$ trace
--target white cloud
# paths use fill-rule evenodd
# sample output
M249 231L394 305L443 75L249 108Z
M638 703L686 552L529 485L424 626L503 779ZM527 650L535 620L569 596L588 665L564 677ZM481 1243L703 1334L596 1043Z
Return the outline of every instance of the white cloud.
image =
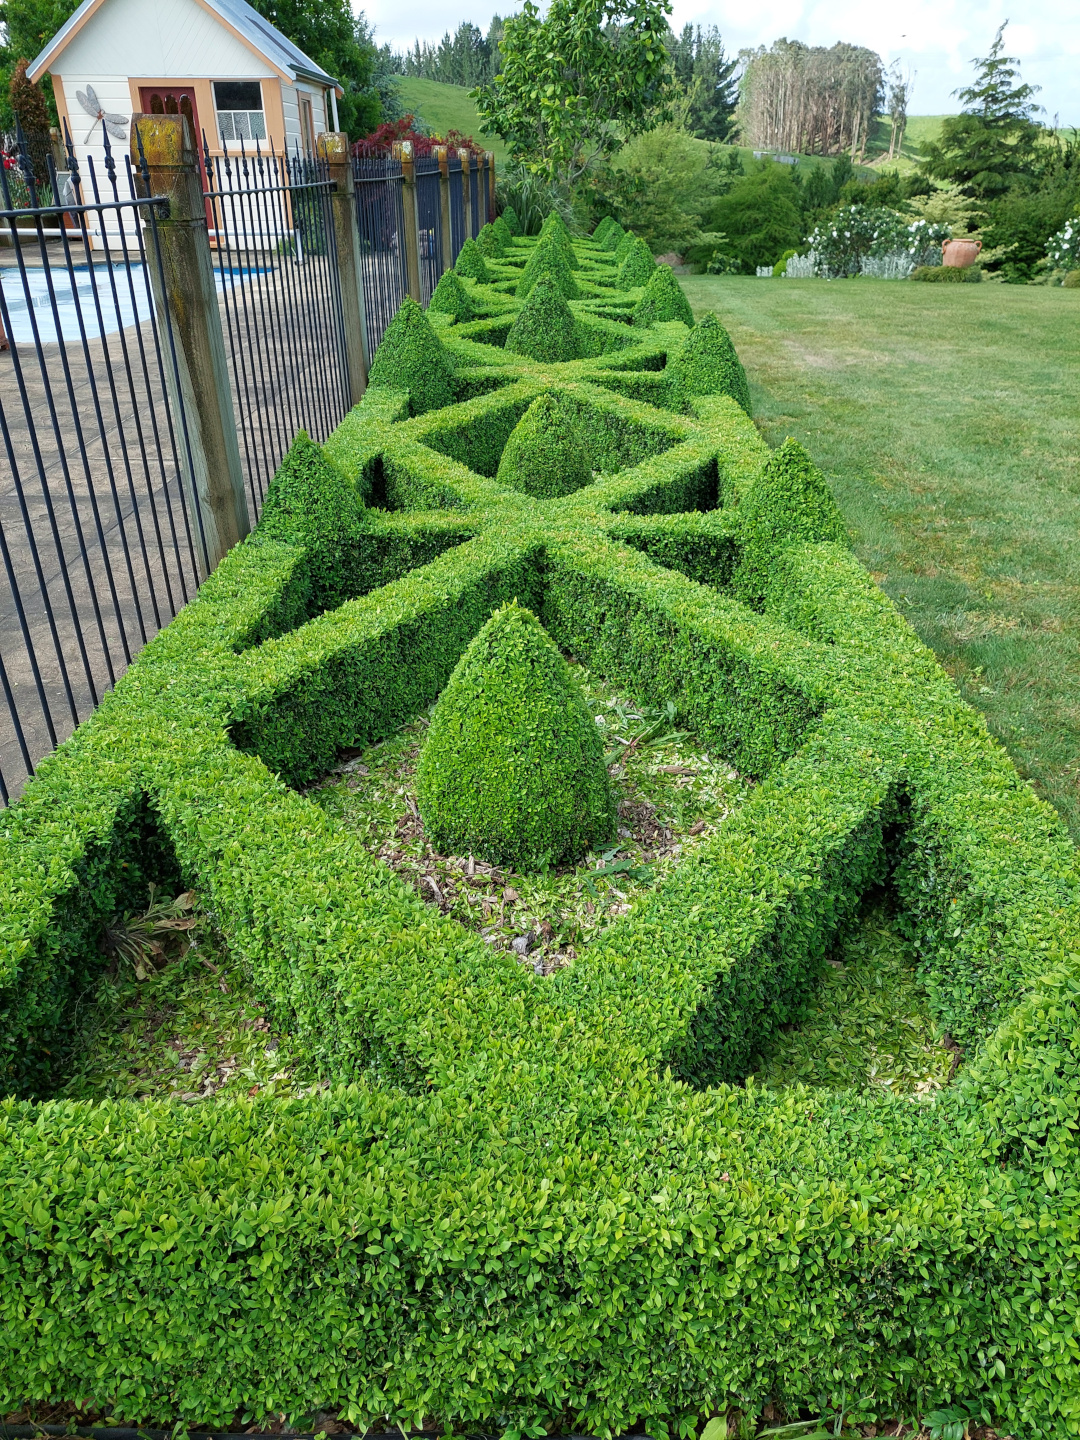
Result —
M857 0L761 0L755 5L709 3L705 0L674 0L672 23L677 27L688 22L718 25L731 52L770 43L781 35L824 46L843 40L875 48L887 65L895 59L917 72L911 113L921 114L947 113L960 107L950 93L970 80L972 57L986 54L998 24L1016 14L1006 32L1007 52L1019 56L1025 81L1043 86L1039 98L1050 118L1059 113L1062 125L1080 125L1080 5L1030 0L1021 12L1005 0L988 0L976 7L967 0L909 0L903 7ZM465 0L459 11L411 0L370 0L364 11L378 28L378 38L403 49L417 37L436 41L460 19L469 19L486 29L492 14L516 10L516 4L478 4Z

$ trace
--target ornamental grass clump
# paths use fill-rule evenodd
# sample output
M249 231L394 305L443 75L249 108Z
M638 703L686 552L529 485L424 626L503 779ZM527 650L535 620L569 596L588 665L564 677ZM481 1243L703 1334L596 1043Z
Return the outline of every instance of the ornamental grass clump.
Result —
M543 273L537 281L531 293L512 324L505 342L505 350L539 361L559 363L579 358L579 332L576 320L552 276Z
M527 298L542 274L550 276L563 296L568 299L580 298L580 289L567 264L565 255L557 243L549 237L542 237L530 255L516 289L517 298Z
M545 499L557 498L573 492L592 482L592 468L589 455L574 415L558 397L550 393L538 397L530 406L509 437L501 458L496 478L500 484Z
M618 288L624 290L631 289L646 285L656 268L656 262L647 244L642 240L636 238L620 265L617 281Z
M636 326L648 326L659 322L680 321L692 328L694 324L693 314L685 294L670 266L663 264L657 266L647 282L644 293L637 303L632 313L632 323Z
M466 322L476 318L477 312L461 280L454 271L447 271L441 276L429 303L428 309L435 312L452 315L459 321Z
M726 330L713 312L708 312L693 329L680 348L669 360L666 368L671 381L673 398L684 405L691 395L725 394L735 399L747 414L751 414L749 388L744 369Z
M435 708L417 769L417 795L428 841L440 854L472 855L489 863L528 872L573 861L614 837L616 820L600 734L569 667L534 615L514 602L496 611L465 650Z
M487 284L492 278L482 253L475 240L468 238L464 243L458 255L454 268L457 275Z
M453 367L449 356L427 317L415 300L407 295L384 335L369 373L369 386L409 391L410 413L415 416L453 403Z

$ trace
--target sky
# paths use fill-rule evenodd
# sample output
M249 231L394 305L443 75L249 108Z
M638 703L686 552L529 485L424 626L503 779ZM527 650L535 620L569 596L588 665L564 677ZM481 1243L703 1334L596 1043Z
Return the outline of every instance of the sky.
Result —
M1080 4L1075 0L1027 0L1021 5L1002 0L907 0L901 5L854 0L757 0L751 5L731 0L673 0L672 24L677 29L687 22L718 25L730 54L784 37L826 47L838 41L866 45L879 53L887 66L898 59L904 70L916 72L909 114L955 113L960 104L950 93L970 80L972 56L986 55L998 25L1008 18L1006 52L1020 57L1023 80L1043 87L1038 98L1050 123L1057 114L1063 126L1080 126ZM489 0L458 0L458 5L420 0L366 0L362 9L377 28L377 39L401 50L416 38L436 40L466 18L486 29L493 12L506 13L518 8L515 3L491 4Z

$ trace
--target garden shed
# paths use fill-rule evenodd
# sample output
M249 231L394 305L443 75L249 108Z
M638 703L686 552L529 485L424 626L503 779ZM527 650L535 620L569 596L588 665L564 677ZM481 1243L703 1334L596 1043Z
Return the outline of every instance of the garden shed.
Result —
M188 116L199 141L205 136L212 155L255 145L313 155L318 132L337 128L337 97L343 93L334 79L243 0L154 0L85 0L35 59L27 72L35 82L50 73L60 118L68 123L80 165L92 156L98 166L104 158L104 123L94 116L95 101L114 124L113 136L133 113L182 113Z

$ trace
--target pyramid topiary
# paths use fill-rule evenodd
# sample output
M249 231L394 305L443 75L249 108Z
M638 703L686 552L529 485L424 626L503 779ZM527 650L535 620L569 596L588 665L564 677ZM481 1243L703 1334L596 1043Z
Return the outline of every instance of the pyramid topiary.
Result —
M544 362L563 362L579 358L579 334L576 320L553 278L545 274L538 279L531 293L512 324L505 342L505 350Z
M514 237L519 237L523 235L523 229L516 212L512 206L508 205L502 209L499 217L508 228Z
M514 237L514 233L506 222L504 218L500 215L491 223L494 230L504 248L504 252L511 244Z
M516 289L517 298L526 298L531 292L541 275L548 275L564 297L568 299L580 297L580 289L566 262L565 257L557 243L545 237L541 239L530 255Z
M482 255L488 258L497 258L503 254L505 247L504 242L493 224L489 222L482 227L476 238L476 244Z
M480 249L472 238L467 238L458 255L454 268L455 272L460 276L486 283L490 281L491 275Z
M604 249L614 253L628 233L623 228L619 223L613 219L602 244Z
M427 308L431 311L452 315L459 321L464 322L476 318L477 312L462 281L454 271L447 271L441 276Z
M637 238L632 231L623 231L614 249L615 260L619 265L628 256L636 242Z
M617 284L620 289L630 289L646 285L656 268L656 262L648 246L643 240L635 239L620 265L618 273Z
M603 246L612 228L617 223L609 214L601 219L595 228L591 237L594 243Z
M497 610L467 648L451 676L434 711L417 769L417 795L429 842L440 854L475 855L488 863L529 871L573 861L615 835L615 812L598 729L569 667L532 612L514 603Z
M777 564L778 552L792 544L830 542L846 545L850 542L840 513L823 477L798 442L788 439L768 460L744 499L733 509L738 526L739 561L731 583L738 597L754 605L766 596L770 583L781 576Z
M407 295L377 349L369 374L369 385L409 391L411 413L415 416L453 403L453 367L448 353L417 302Z
M709 311L691 332L678 351L670 357L666 368L672 382L672 396L683 403L692 395L725 394L735 399L750 416L751 412L749 389L744 369L727 332L714 313Z
M678 320L692 327L694 323L693 314L685 294L669 265L657 265L646 284L644 293L635 306L632 316L632 323L636 326L645 326L661 322Z
M557 212L551 211L541 226L540 236L541 240L546 239L554 243L560 249L570 269L580 269L580 262L573 248L572 238L565 223Z
M301 429L268 487L256 533L259 539L268 538L304 547L310 586L308 609L311 614L333 609L354 596L348 584L358 539L362 531L362 503L354 487L325 456L321 447Z
M575 418L566 405L549 393L540 396L532 403L509 437L501 458L496 478L499 484L522 491L538 498L555 498L572 493L593 481L591 461Z

